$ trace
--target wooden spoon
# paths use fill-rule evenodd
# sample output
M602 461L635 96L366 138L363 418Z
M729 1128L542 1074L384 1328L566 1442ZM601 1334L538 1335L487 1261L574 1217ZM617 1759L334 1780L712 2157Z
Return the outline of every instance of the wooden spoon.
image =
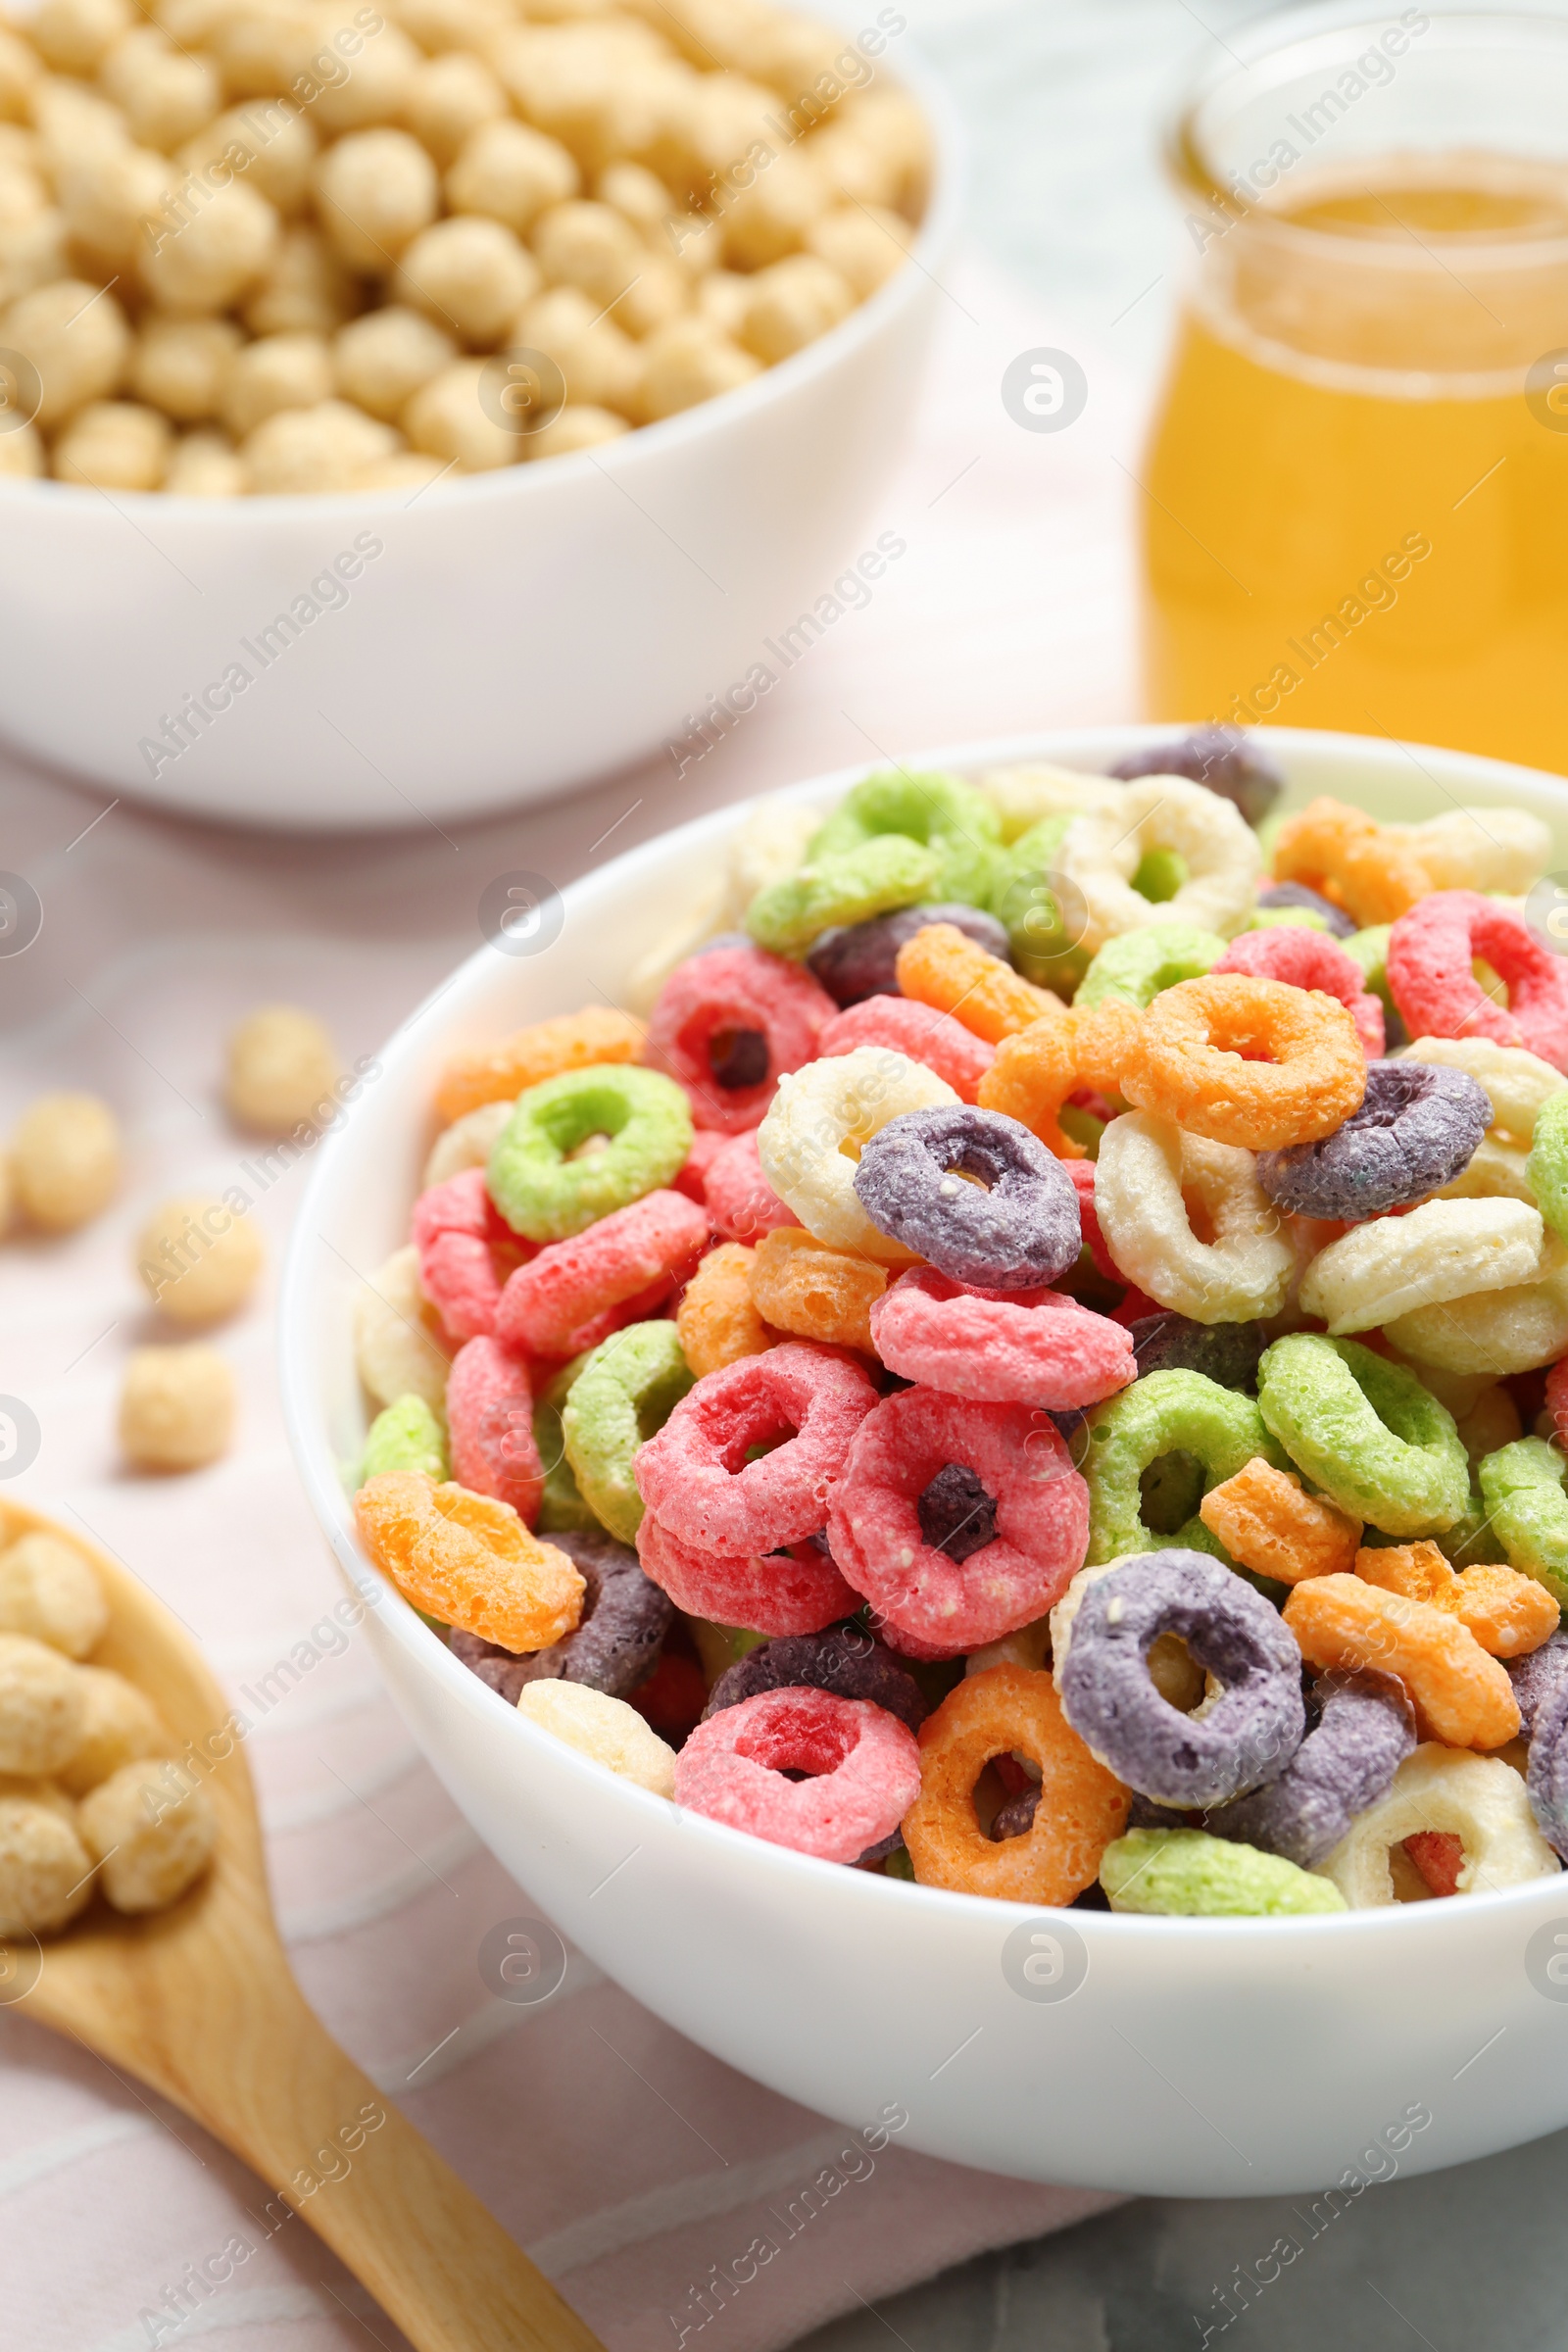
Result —
M220 1825L217 1855L208 1876L172 1909L140 1918L120 1917L101 1902L58 1938L0 1943L0 1997L22 2002L22 2013L75 2037L169 2099L244 2160L337 2254L421 2352L604 2352L596 2338L445 2162L328 2035L296 1986L270 1910L257 1809L243 1747L230 1738L214 1743L230 1751L203 1777ZM57 1535L92 1559L111 1606L111 1623L91 1661L118 1670L154 1699L180 1751L221 1730L231 1711L196 1645L173 1617L125 1568L75 1533L15 1504L4 1512L8 1540L37 1529Z

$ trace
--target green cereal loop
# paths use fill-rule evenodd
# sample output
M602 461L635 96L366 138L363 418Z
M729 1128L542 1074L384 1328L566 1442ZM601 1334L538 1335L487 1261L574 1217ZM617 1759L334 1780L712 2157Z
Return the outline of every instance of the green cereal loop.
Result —
M1532 1145L1525 1162L1525 1176L1544 1220L1559 1237L1568 1238L1568 1089L1550 1096L1537 1114Z
M1482 1495L1510 1566L1542 1583L1561 1607L1568 1604L1568 1495L1562 1487L1568 1462L1555 1445L1529 1437L1507 1445L1484 1458L1478 1469Z
M570 1238L603 1217L670 1183L690 1153L694 1124L685 1091L666 1075L630 1064L593 1066L562 1073L522 1092L488 1159L487 1184L492 1198L514 1231L540 1244ZM575 1160L568 1155L594 1135L609 1135L610 1146Z
M411 1393L396 1399L376 1416L368 1430L356 1487L373 1477L394 1472L423 1472L440 1484L451 1477L445 1433L432 1407L420 1396Z
M1386 1025L1398 1016L1387 979L1386 962L1392 924L1364 928L1337 942L1362 972L1364 989L1378 998L1383 1005Z
M781 956L802 957L824 929L852 924L932 898L943 863L935 851L898 834L887 834L847 853L808 862L791 876L760 891L752 902L745 923L751 938L762 949Z
M1094 957L1074 1000L1075 1006L1091 1006L1109 1001L1127 1003L1143 1010L1165 989L1205 975L1227 951L1227 942L1218 935L1179 920L1150 925L1109 939Z
M952 775L886 770L862 779L808 844L808 858L811 862L855 852L870 841L892 835L903 836L931 849L941 860L931 893L935 902L988 905L1001 853L1001 822L996 808L977 789Z
M1405 1539L1434 1536L1453 1526L1466 1509L1470 1489L1468 1458L1452 1417L1409 1369L1380 1356L1357 1342L1297 1333L1275 1342L1259 1362L1258 1391L1261 1415L1298 1469L1344 1510L1386 1534Z
M1204 1493L1233 1476L1258 1454L1281 1467L1284 1463L1252 1399L1189 1369L1168 1369L1148 1374L1090 1412L1088 1454L1082 1465L1090 1495L1090 1532L1086 1565L1099 1565L1127 1554L1179 1546L1202 1551L1230 1563L1229 1553L1196 1514L1172 1534L1154 1533L1143 1522L1141 1478L1165 1453L1190 1453L1201 1467Z
M1073 935L1082 926L1072 918L1081 911L1080 899L1071 885L1063 892L1053 889L1062 845L1077 816L1069 811L1047 817L1032 825L1004 853L991 899L991 908L1007 929L1010 958L1023 977L1070 998L1092 960Z
M1303 927L1329 934L1331 927L1326 918L1310 907L1288 906L1256 907L1245 928L1261 929L1276 927Z
M1106 1846L1102 1858L1100 1879L1113 1911L1194 1916L1280 1916L1344 1911L1348 1907L1339 1887L1329 1879L1301 1870L1292 1862L1242 1843L1191 1830L1132 1830Z
M540 1399L535 1403L532 1422L535 1443L544 1471L544 1483L537 1524L538 1533L598 1532L599 1522L582 1496L565 1454L561 1409Z
M632 1458L695 1383L672 1321L657 1320L632 1325L600 1344L572 1385L562 1414L566 1458L583 1497L601 1525L623 1544L633 1544L645 1510L632 1474Z

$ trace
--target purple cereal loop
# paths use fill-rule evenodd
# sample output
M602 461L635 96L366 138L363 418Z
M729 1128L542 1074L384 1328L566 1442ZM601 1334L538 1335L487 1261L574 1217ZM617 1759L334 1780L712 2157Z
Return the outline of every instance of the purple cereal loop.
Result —
M821 933L807 957L807 966L818 983L843 1008L876 995L900 995L895 968L899 950L922 928L939 923L956 927L987 952L1007 960L1010 955L1006 930L997 917L967 904L918 906L900 909L852 926L838 926Z
M518 1654L454 1627L447 1640L454 1654L513 1705L526 1683L561 1678L622 1698L655 1668L674 1613L670 1600L644 1573L635 1553L607 1535L574 1531L554 1533L543 1539L571 1558L586 1582L583 1617L575 1631L539 1652Z
M1048 1286L1078 1259L1083 1245L1078 1191L1059 1160L1021 1122L1003 1113L958 1103L906 1112L889 1121L864 1147L853 1180L855 1191L870 1221L955 1282L973 1288L1008 1292Z
M1175 1547L1126 1558L1085 1585L1057 1680L1063 1713L1094 1754L1133 1789L1165 1805L1212 1808L1279 1775L1298 1748L1304 1729L1300 1647L1272 1605L1239 1576L1207 1555ZM1168 1631L1181 1637L1195 1660L1223 1687L1202 1717L1186 1716L1162 1697L1150 1677L1146 1656L1155 1640Z
M1417 1744L1412 1712L1398 1682L1370 1672L1329 1672L1319 1678L1312 1690L1321 1714L1279 1778L1263 1788L1205 1816L1201 1827L1207 1832L1283 1857L1309 1870L1348 1833L1353 1819L1384 1796L1398 1767Z
M870 1701L896 1716L916 1733L929 1710L916 1683L897 1662L885 1645L860 1625L851 1622L810 1634L779 1637L758 1646L719 1676L710 1694L703 1720L770 1690L808 1685L841 1697Z
M1173 775L1195 781L1237 807L1249 825L1257 826L1282 794L1286 778L1271 757L1258 747L1258 738L1220 723L1194 728L1184 737L1130 756L1107 772L1128 781L1148 775Z
M1256 1174L1264 1192L1279 1205L1297 1214L1356 1222L1377 1216L1442 1189L1468 1165L1493 1118L1490 1097L1469 1073L1443 1065L1382 1060L1368 1064L1363 1103L1336 1131L1320 1141L1257 1153Z
M1320 894L1298 882L1289 881L1273 884L1257 893L1257 905L1261 908L1298 907L1319 915L1332 936L1342 939L1352 937L1358 928L1352 917Z
M1197 1371L1219 1385L1252 1396L1257 1393L1257 1366L1272 1335L1262 1321L1202 1325L1170 1309L1136 1319L1129 1325L1140 1378L1154 1371L1179 1368Z
M1505 1663L1519 1703L1523 1728L1528 1735L1527 1790L1538 1828L1558 1855L1568 1861L1568 1633L1558 1629L1535 1652Z

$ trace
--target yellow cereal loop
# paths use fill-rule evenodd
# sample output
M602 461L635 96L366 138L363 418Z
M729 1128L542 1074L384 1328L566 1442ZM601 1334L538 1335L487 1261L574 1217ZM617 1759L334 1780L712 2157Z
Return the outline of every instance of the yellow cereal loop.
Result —
M1252 1152L1185 1133L1167 1122L1138 1111L1113 1119L1102 1135L1095 1175L1095 1209L1107 1247L1122 1274L1161 1305L1203 1324L1241 1322L1279 1313L1286 1301L1296 1256L1279 1211L1260 1190ZM1193 1230L1191 1202L1200 1206L1213 1238L1200 1242Z

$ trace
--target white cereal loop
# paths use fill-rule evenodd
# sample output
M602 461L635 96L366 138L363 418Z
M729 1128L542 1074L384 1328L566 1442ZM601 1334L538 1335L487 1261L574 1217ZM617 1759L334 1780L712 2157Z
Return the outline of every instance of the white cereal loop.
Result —
M1080 945L1093 955L1108 939L1156 922L1185 922L1228 937L1243 925L1251 911L1263 861L1257 838L1234 805L1201 786L1178 777L1150 776L1122 788L1125 796L1111 811L1084 818L1069 830L1058 854L1059 871L1083 893L1087 921ZM1157 848L1176 852L1188 865L1188 878L1169 902L1152 903L1132 887L1132 878L1146 854Z
M362 1290L355 1311L356 1361L362 1382L378 1405L389 1405L408 1394L417 1395L439 1414L443 1409L450 1359L439 1339L440 1319L418 1287L418 1250L412 1244L395 1252Z
M1538 1116L1545 1102L1568 1084L1562 1074L1542 1058L1522 1050L1505 1048L1483 1039L1443 1039L1422 1037L1405 1050L1397 1058L1462 1069L1480 1083L1492 1102L1493 1122L1469 1164L1443 1191L1443 1198L1486 1198L1505 1196L1532 1202L1535 1197L1524 1168Z
M1382 830L1395 836L1418 858L1436 890L1464 889L1484 893L1525 894L1547 863L1551 848L1550 829L1541 817L1518 808L1458 807L1416 825L1387 824Z
M1102 1135L1096 1170L1095 1206L1107 1247L1121 1272L1161 1305L1206 1325L1277 1314L1285 1304L1296 1264L1295 1250L1279 1211L1258 1186L1252 1152L1187 1134L1170 1123L1137 1111L1114 1119ZM1187 1198L1195 1196L1213 1230L1213 1240L1203 1243L1193 1232Z
M1317 1255L1300 1285L1299 1301L1304 1314L1324 1320L1331 1338L1369 1329L1425 1309L1536 1281L1541 1272L1545 1228L1538 1210L1517 1199L1433 1200L1401 1216L1385 1216L1355 1227Z
M421 1189L427 1189L472 1167L487 1165L492 1148L512 1116L515 1102L507 1101L480 1104L446 1128L438 1137L427 1159L421 1179Z
M844 1056L818 1060L780 1080L774 1102L758 1131L758 1153L767 1182L818 1241L886 1263L907 1265L913 1254L873 1226L852 1185L859 1149L893 1119L910 1111L958 1103L957 1094L930 1069L888 1048L860 1048Z
M1004 842L1009 844L1038 823L1055 815L1117 811L1122 806L1129 787L1120 781L1045 764L1030 764L986 772L976 779L978 789L994 804L1001 819Z
M675 1752L649 1727L644 1718L625 1702L588 1687L562 1680L540 1680L523 1685L517 1703L520 1715L621 1777L663 1797L674 1797Z
M1556 1874L1562 1866L1535 1824L1523 1779L1506 1763L1430 1742L1420 1745L1400 1766L1386 1796L1356 1819L1347 1835L1316 1868L1339 1887L1350 1908L1390 1906L1396 1900L1390 1861L1391 1850L1411 1836L1432 1831L1459 1838L1465 1854L1456 1886L1459 1893L1492 1891Z
M1404 1314L1384 1326L1389 1344L1419 1366L1429 1364L1453 1373L1483 1373L1494 1379L1549 1365L1568 1351L1568 1248L1548 1237L1537 1280L1488 1293L1481 1293Z

